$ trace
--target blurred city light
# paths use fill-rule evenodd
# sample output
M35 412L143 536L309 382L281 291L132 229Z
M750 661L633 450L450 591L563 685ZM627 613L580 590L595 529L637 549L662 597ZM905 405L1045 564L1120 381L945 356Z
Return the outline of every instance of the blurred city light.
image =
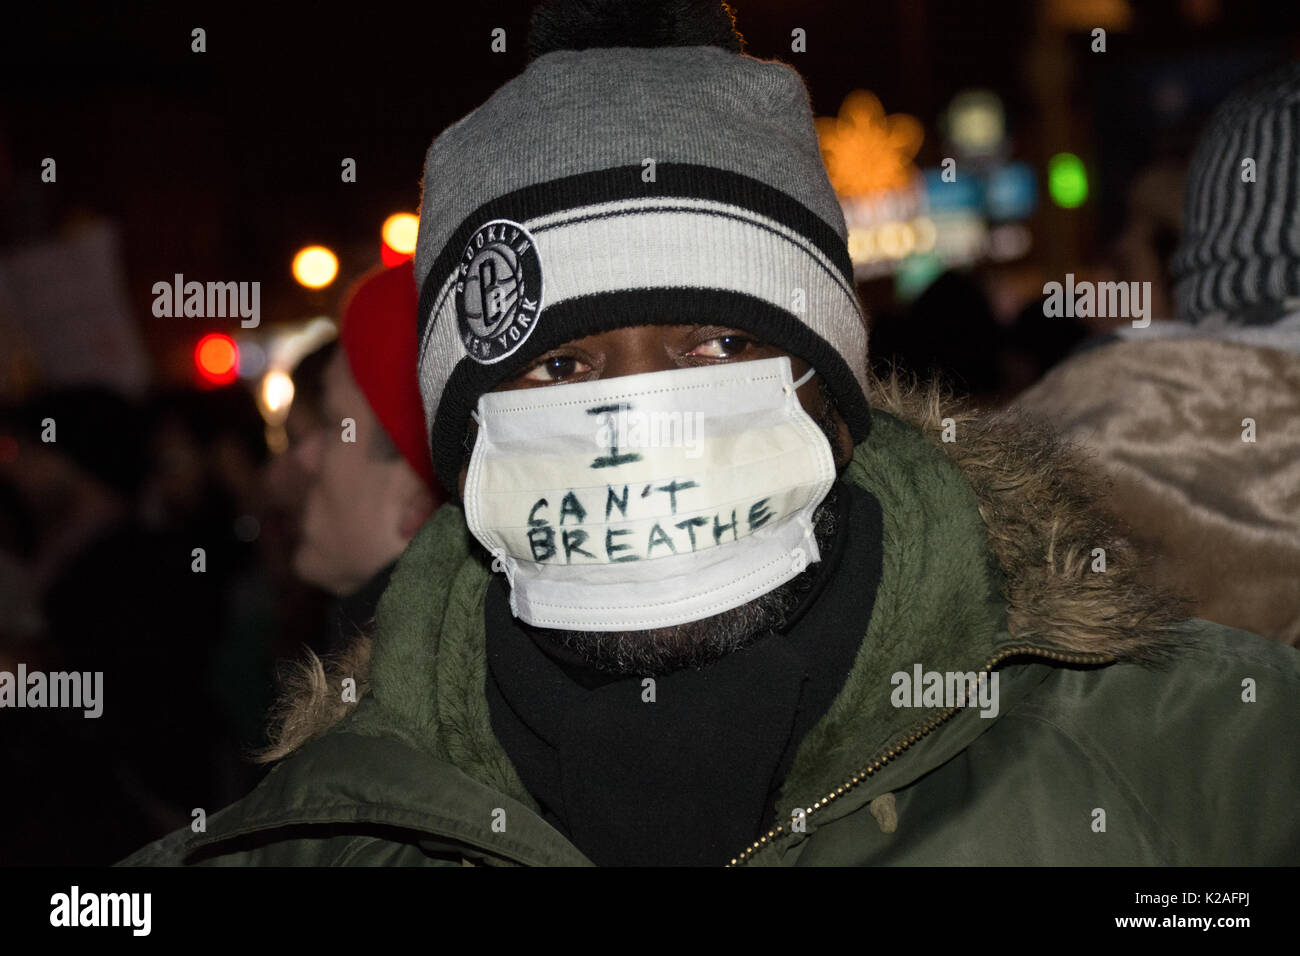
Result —
M895 274L895 296L899 301L908 302L917 298L936 279L946 271L947 265L942 258L932 253L924 253L911 256L904 260Z
M261 392L262 402L268 411L272 413L277 413L287 409L293 399L294 393L294 385L290 376L284 370L274 369L266 374L262 381Z
M233 339L228 335L220 333L212 333L202 337L196 346L194 353L195 366L203 381L212 385L226 385L235 380L238 374L238 350Z
M1008 261L1020 258L1029 252L1033 244L1032 234L1027 226L1018 223L998 225L990 231L987 238L987 254L989 259L996 262Z
M391 268L410 258L414 253L416 246L419 222L418 217L410 213L397 213L388 217L383 224L381 231L381 258L385 265Z
M297 323L283 325L268 337L266 349L268 368L293 369L303 357L336 338L338 331L337 324L328 316L317 316Z
M324 246L315 245L303 248L294 257L292 267L294 277L301 285L313 289L319 289L328 286L338 275L338 260L334 253Z
M1059 153L1050 158L1048 169L1048 191L1055 203L1064 208L1076 208L1084 202L1088 195L1088 183L1086 170L1081 159L1072 153Z
M910 189L917 174L914 160L924 139L924 129L918 119L906 114L886 114L882 103L874 93L856 89L844 98L837 118L818 117L815 123L825 166L833 188L842 197L871 196L883 193Z
M267 335L263 349L265 373L254 392L259 410L267 426L266 433L268 444L277 454L287 449L289 441L284 429L295 395L292 372L303 358L337 337L337 324L325 315L307 319L282 325Z
M250 337L241 337L235 341L239 359L238 364L238 372L240 377L246 379L252 379L257 377L265 371L267 365L266 350L256 341Z
M992 91L976 89L963 91L952 100L945 117L948 138L966 155L974 157L987 157L995 155L1003 144L1005 137L1005 112L1000 98Z
M1013 162L993 168L988 174L985 191L985 203L989 218L997 221L1029 219L1037 206L1037 182L1032 168L1027 163Z

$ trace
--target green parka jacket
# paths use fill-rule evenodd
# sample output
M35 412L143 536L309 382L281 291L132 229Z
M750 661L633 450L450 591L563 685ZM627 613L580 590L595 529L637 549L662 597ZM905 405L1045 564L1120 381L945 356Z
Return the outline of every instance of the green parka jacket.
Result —
M803 741L781 792L776 828L735 849L734 863L801 865L912 864L1300 864L1300 756L1300 654L1290 648L1204 621L1180 621L1176 603L1149 588L1133 548L1109 524L1088 487L1088 471L1043 433L1002 417L978 417L892 383L877 388L873 427L843 476L873 492L884 510L884 565L875 608L854 667L829 710ZM205 832L177 831L123 860L126 865L585 865L591 861L543 819L491 729L485 690L484 594L491 574L472 543L461 509L447 504L430 519L406 550L379 605L374 633L307 684L284 726L284 757L250 795L207 819ZM983 717L978 706L897 707L891 675L915 669L944 672L998 672L997 717ZM346 678L355 681L357 703L346 700Z

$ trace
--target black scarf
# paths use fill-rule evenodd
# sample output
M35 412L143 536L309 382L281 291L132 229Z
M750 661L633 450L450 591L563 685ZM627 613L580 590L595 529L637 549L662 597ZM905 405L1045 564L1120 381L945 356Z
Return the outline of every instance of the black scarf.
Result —
M597 670L511 614L506 584L495 576L488 590L485 611L488 670L486 689L493 729L546 819L599 865L721 865L775 824L775 802L802 739L824 714L847 677L867 628L881 574L882 515L879 502L865 490L841 481L836 504L840 512L834 542L824 555L817 581L781 629L700 669L689 668L656 677L652 703L642 677L616 677Z

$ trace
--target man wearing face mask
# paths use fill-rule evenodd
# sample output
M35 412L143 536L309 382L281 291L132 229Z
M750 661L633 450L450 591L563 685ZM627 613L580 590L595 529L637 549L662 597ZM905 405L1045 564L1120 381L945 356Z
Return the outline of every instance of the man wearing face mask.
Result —
M1177 603L1145 585L1136 553L1100 516L1084 470L1045 435L867 378L865 322L854 290L843 219L822 167L805 89L790 67L745 57L726 8L701 1L692 20L669 20L655 4L618 6L617 15L578 17L574 2L545 6L535 18L530 67L435 141L427 155L416 276L421 289L419 375L436 473L456 476L460 507L446 506L412 539L381 602L364 672L337 670L285 722L269 782L192 834L180 832L138 853L130 863L457 864L1267 863L1297 858L1300 835L1288 802L1300 778L1278 735L1297 718L1295 653L1180 615ZM1242 677L1259 692L1245 703Z

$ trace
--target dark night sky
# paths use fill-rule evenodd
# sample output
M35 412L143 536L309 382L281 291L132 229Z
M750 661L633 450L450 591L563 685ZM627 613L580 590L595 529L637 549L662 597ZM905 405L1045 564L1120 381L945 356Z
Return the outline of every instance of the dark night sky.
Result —
M133 302L145 315L152 281L179 271L203 278L261 278L264 314L273 321L329 308L348 280L378 260L377 225L389 212L417 207L424 150L439 130L476 106L524 66L529 2L493 4L355 5L238 7L225 4L101 4L69 7L5 31L0 119L0 241L8 249L49 236L79 209L109 215L120 223ZM918 2L736 0L737 20L754 56L783 58L804 73L817 115L834 114L844 93L861 86L880 94L888 110L916 113L931 131L936 114L954 93L969 86L989 86L1003 95L1013 120L1032 104L1023 56L1034 18L1033 0ZM1174 15L1175 1L1138 3L1135 30L1113 39L1108 67L1158 61L1162 56L1282 47L1295 33L1297 15L1265 0L1224 5L1226 19L1211 34L1188 32ZM316 240L344 252L343 281L313 302L288 278L287 263L296 248ZM58 158L58 187L42 188L37 180L42 156ZM808 31L808 53L791 54L788 36L795 25ZM347 155L358 160L358 183L340 183L340 160ZM488 45L493 27L507 30L508 52L494 55ZM208 52L190 53L190 29L206 28ZM928 132L926 151L938 149Z

